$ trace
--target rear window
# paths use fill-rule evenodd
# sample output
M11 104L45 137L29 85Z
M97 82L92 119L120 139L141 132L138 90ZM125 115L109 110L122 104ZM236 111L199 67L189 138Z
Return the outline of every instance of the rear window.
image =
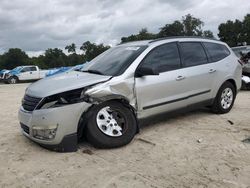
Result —
M209 58L211 62L214 62L219 61L225 58L230 55L230 52L226 46L221 44L205 42L203 43L210 57L211 58Z
M183 42L181 43L180 43L182 59L185 66L185 67L198 66L196 65L206 64L207 62L207 57L203 47L201 43L197 42Z

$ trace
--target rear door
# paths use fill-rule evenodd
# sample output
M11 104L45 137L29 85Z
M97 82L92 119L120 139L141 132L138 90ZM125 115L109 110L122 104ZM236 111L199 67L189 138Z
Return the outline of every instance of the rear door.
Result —
M215 82L217 73L216 66L213 64L209 64L208 57L204 47L202 43L198 42L180 42L179 44L180 48L181 56L184 68L183 67L184 73L185 71L184 76L186 80L187 85L186 87L188 102L188 104L193 104L205 101L209 101L212 97L212 93L213 83Z

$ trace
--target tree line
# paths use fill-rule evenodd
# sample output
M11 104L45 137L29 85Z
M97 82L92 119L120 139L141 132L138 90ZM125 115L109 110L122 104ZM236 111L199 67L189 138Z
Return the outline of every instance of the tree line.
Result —
M2 55L0 55L0 69L11 69L21 65L36 65L41 68L45 69L64 66L72 66L86 62L91 60L111 47L107 45L91 43L92 42L88 41L82 44L79 49L84 53L78 55L76 52L77 46L73 43L66 46L65 49L68 53L68 55L65 54L62 49L56 48L50 48L46 50L44 54L37 57L30 57L22 50L18 48L12 48L10 49ZM209 30L204 30L204 23L201 19L193 17L190 13L189 15L183 16L181 20L176 20L173 22L167 24L160 28L158 33L152 33L148 32L147 28L141 29L138 34L134 34L121 38L121 43L133 41L144 40L148 40L161 38L175 36L198 36L210 38L215 38L213 33ZM227 43L231 47L235 46L240 45L244 42L250 43L250 14L247 14L242 21L237 19L234 21L229 20L225 23L221 23L218 27L219 32L218 36L220 40Z
M29 57L25 52L18 48L12 48L10 49L2 55L0 55L0 69L12 69L15 67L23 65L36 65L43 69L47 69L52 68L66 66L72 66L80 64L87 62L91 60L103 52L110 48L110 46L106 46L103 44L97 44L86 41L88 42L84 42L80 48L83 52L82 54L77 54L76 51L76 45L73 43L69 45L67 45L64 49L68 51L68 55L65 54L62 49L56 48L50 48L46 50L44 54L37 57Z

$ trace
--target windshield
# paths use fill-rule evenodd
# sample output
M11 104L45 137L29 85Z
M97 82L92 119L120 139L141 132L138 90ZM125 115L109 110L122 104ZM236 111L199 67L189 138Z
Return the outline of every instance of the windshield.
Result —
M88 72L96 74L106 75L113 76L117 76L123 73L131 64L147 47L148 46L118 46L113 48L112 48L103 53L91 61L85 64L83 68L80 70L83 72Z
M11 70L15 71L19 71L24 67L20 66L18 67L17 67Z

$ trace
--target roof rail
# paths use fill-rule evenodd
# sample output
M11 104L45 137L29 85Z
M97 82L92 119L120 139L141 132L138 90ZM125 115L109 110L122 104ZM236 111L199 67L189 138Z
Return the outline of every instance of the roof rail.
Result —
M205 39L217 41L221 41L220 40L212 38L197 36L173 36L171 37L165 37L156 39L149 42L150 43L158 42L158 41L170 39L181 38L188 38L201 39Z

